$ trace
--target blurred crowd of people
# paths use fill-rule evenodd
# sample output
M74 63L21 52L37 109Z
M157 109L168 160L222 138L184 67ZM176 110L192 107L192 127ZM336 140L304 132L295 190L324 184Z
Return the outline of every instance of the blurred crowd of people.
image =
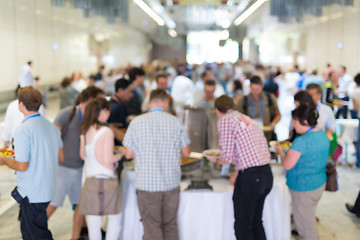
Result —
M293 201L295 220L300 236L317 237L314 227L316 205L324 189L326 159L333 140L336 148L335 118L359 118L358 111L360 104L360 74L353 77L348 74L345 65L334 68L329 64L321 76L317 70L301 71L297 65L285 73L278 67L265 66L247 61L240 61L234 64L226 63L206 63L199 65L188 65L182 62L173 63L157 60L145 66L136 67L129 65L125 68L107 70L105 65L99 66L97 72L85 78L78 70L62 80L60 92L60 110L53 123L60 132L61 140L55 146L49 138L54 138L55 129L40 117L46 114L39 93L31 73L31 60L20 70L18 99L9 104L5 118L4 147L15 146L15 159L22 162L0 159L0 165L4 164L22 173L15 194L28 196L25 200L20 198L23 236L34 234L52 235L47 229L47 220L62 203L67 194L74 207L72 239L79 239L86 214L90 239L101 239L101 217L89 214L79 208L83 178L116 178L117 162L125 156L136 159L137 183L139 207L148 239L158 239L158 232L151 232L159 226L153 225L152 217L146 210L146 201L155 201L160 197L147 192L165 192L161 199L168 198L176 202L179 198L179 164L180 151L185 157L190 154L189 140L182 125L184 106L216 108L224 126L219 126L220 144L228 145L233 133L228 131L228 124L240 131L249 145L238 142L237 151L248 153L247 167L243 167L243 161L233 157L229 147L222 151L220 163L236 162L238 171L234 178L247 178L243 172L249 168L267 182L266 191L261 192L261 203L253 207L262 209L264 199L271 189L272 177L269 165L270 159L267 143L277 139L276 126L284 115L294 119L289 126L289 137L295 137L293 151L287 156L279 149L284 165L289 172L288 185L294 199L304 199L305 202ZM30 195L27 180L43 169L29 163L32 158L44 161L47 149L52 149L52 163L43 178L36 177L39 183L47 180L49 189L41 196ZM108 219L107 239L117 239L120 233L121 217L121 213L115 210L106 215ZM234 202L236 222L235 230L237 236L249 236L240 222L245 221L243 205ZM166 210L173 230L179 202ZM164 233L171 237L165 239L177 239L178 233L163 228ZM114 146L124 144L126 152L113 154ZM265 237L262 225L252 230L261 237ZM315 144L324 143L315 151L308 151L309 143ZM247 151L262 148L261 156L255 157ZM308 164L316 154L322 158L316 165ZM232 118L253 127L247 129L241 124L233 126ZM22 223L31 221L44 227L40 229L30 225L26 227ZM164 165L167 172L164 180L157 179ZM153 159L160 159L158 163L148 163L144 151ZM249 199L242 199L240 188L233 193L244 203ZM45 125L51 136L43 129L37 133L28 129L41 129L41 124ZM41 143L48 147L43 149L34 148L41 137ZM168 165L166 160L170 155L174 160L175 165ZM19 146L26 146L30 152L18 151ZM309 169L312 165L319 171L314 175ZM157 143L166 148L156 153ZM308 197L296 192L311 191ZM360 150L358 156L356 166L360 168ZM32 217L37 214L43 216L35 221ZM261 214L255 214L257 221L261 221ZM255 134L256 140L246 137ZM151 184L145 180L149 179L156 182ZM160 209L165 203L155 206ZM309 197L317 198L313 203ZM46 203L41 206L30 204ZM301 182L298 176L305 176ZM31 139L26 144L23 139ZM24 212L33 207L32 212ZM308 209L305 217L303 209Z

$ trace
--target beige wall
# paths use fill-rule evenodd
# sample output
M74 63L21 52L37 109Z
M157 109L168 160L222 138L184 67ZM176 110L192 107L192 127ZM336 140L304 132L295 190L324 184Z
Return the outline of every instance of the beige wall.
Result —
M353 75L360 72L360 1L354 1L354 8L342 7L335 5L331 7L324 8L324 17L318 18L307 16L302 24L282 24L278 23L276 18L269 16L269 3L265 4L259 9L245 22L248 27L248 37L256 39L260 44L260 58L268 64L280 65L286 69L291 67L294 62L294 55L299 55L297 59L302 68L318 68L322 73L325 69L327 62L331 63L334 68L343 65L348 66L348 72ZM340 41L343 45L343 49L339 49L337 45Z
M42 84L48 84L60 82L63 77L76 70L80 71L86 75L97 70L98 63L96 57L98 50L94 49L94 41L90 41L92 34L107 39L105 46L101 52L114 57L114 61L106 63L107 68L118 66L124 66L129 63L136 65L147 62L149 56L148 39L143 33L118 23L114 25L108 25L104 19L100 18L84 19L82 11L69 8L51 8L51 0L0 0L0 50L1 54L0 63L2 75L2 86L0 91L14 90L18 82L17 76L20 69L29 59L34 61L33 73L40 76ZM52 49L53 42L58 45L57 51Z

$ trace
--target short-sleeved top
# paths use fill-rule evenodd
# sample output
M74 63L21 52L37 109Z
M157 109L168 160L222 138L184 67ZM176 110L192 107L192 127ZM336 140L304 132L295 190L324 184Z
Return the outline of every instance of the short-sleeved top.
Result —
M52 199L55 187L57 174L58 158L59 149L62 147L62 143L59 130L50 122L42 117L37 115L29 115L15 131L14 136L15 158L17 162L28 162L30 167L24 172L17 172L17 185L19 193L23 198L28 197L30 203L39 203L48 202Z
M186 147L190 142L187 136L184 128L180 120L168 113L161 111L157 111L151 110L150 112L142 115L132 120L126 133L122 144L134 152L136 179L136 188L143 191L156 192L169 191L179 186L181 177L180 159L181 153L181 148Z
M360 105L360 87L356 87L351 93L351 99L355 101L358 107L357 115L359 119L360 117L360 109L359 111Z
M111 107L110 110L111 111L110 116L108 120L109 123L114 123L121 124L122 129L127 127L127 124L126 119L128 115L127 110L125 105L118 97L114 95L111 99L110 102Z
M326 175L325 171L330 144L328 139L325 133L321 131L317 131L313 132L308 132L301 136L296 137L290 149L294 150L301 153L301 155L298 161L292 169L288 170L286 174L287 182L288 187L292 190L301 192L306 191L312 191L322 186L326 181Z
M223 117L218 120L219 144L221 152L221 158L226 161L235 163L235 168L238 170L243 170L251 167L262 166L270 163L270 155L267 142L262 129L249 117L236 111L229 110Z
M335 120L335 118L332 110L329 106L322 103L318 102L317 106L317 110L319 114L319 116L317 128L323 131L325 131L329 129L335 132L336 125Z
M275 115L276 112L279 112L275 95L268 93L269 95L262 91L260 99L256 100L250 93L247 97L247 104L246 111L245 111L243 106L244 102L244 97L240 99L236 107L236 110L254 119L256 118L260 118L261 100L262 98L263 102L263 109L262 118L264 126L269 126L272 120L271 117ZM251 101L252 102L254 111L254 116L252 116L252 113L250 105ZM271 100L271 103L269 103L269 100Z
M75 169L83 167L83 160L81 159L79 150L80 148L80 118L79 112L80 111L76 110L75 114L64 136L63 137L64 161L60 163L60 165L66 167ZM73 110L73 106L69 106L60 111L55 119L54 123L58 125L62 128L64 128Z
M133 96L127 101L125 103L126 108L129 115L137 115L141 113L141 109L142 97L140 91L140 90L135 89L137 90L132 90L132 92Z

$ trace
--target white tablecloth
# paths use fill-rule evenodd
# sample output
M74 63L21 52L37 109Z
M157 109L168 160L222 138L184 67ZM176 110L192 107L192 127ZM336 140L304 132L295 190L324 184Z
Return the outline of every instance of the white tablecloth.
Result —
M359 120L357 119L336 119L336 132L338 137L341 137L341 141L345 143L353 143L354 141L358 141L358 132Z
M209 182L213 187L213 191L181 191L178 215L179 234L181 240L236 240L233 226L234 222L234 218L232 197L233 187L224 179L216 179ZM272 190L265 200L263 215L263 219L267 240L290 240L290 218L289 195L284 176L274 176L274 184ZM143 235L143 229L137 205L136 191L134 183L136 174L132 171L124 171L122 180L123 194L123 222L121 240L141 240ZM183 190L189 185L190 181L185 181L181 183L181 189Z

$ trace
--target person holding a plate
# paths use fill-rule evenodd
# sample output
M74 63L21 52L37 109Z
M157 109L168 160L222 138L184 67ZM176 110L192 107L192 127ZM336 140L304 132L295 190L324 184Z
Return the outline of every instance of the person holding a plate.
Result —
M234 187L233 199L235 219L235 234L237 239L266 239L265 233L262 223L262 215L264 203L266 197L272 189L273 181L273 177L270 166L270 155L266 138L262 129L253 119L237 111L233 110L234 106L233 99L225 95L215 99L215 107L218 118L219 145L220 147L220 158L207 156L208 159L218 164L227 164L231 162L235 163L236 174L231 177Z
M287 183L291 193L293 214L296 227L301 239L318 239L316 224L316 207L325 188L326 178L326 173L325 171L330 144L328 138L324 132L316 128L317 122L319 115L315 106L301 105L292 111L292 123L298 136L295 139L286 156L281 146L275 146L278 154L281 156L282 163L287 171L286 173Z
M60 135L60 131L50 122L42 117L38 111L42 102L42 97L40 92L36 89L32 87L20 88L18 95L19 105L19 110L23 113L25 117L19 127L15 129L14 136L15 158L8 158L0 155L0 165L6 165L10 168L16 170L17 180L17 187L12 191L11 195L20 205L20 218L22 238L26 240L31 239L52 239L52 235L48 227L48 221L46 209L53 196L56 183L56 179L58 166L58 161L63 161L63 144Z

